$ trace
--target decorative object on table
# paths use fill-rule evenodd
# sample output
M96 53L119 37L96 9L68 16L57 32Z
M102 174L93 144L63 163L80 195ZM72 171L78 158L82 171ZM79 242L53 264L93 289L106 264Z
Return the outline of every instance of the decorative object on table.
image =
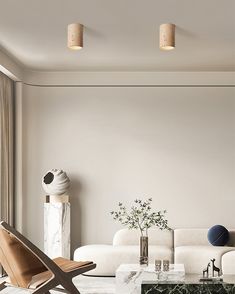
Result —
M122 225L126 226L130 229L139 229L141 234L140 239L140 257L139 261L141 265L148 265L148 229L152 227L157 227L161 230L172 230L168 226L168 222L165 217L166 210L154 212L151 207L152 202L152 198L148 198L150 199L144 200L135 199L134 204L128 212L127 208L122 204L124 203L119 202L118 207L118 211L112 211L111 214L113 217L113 219L119 221Z
M161 270L161 264L162 264L161 260L155 260L155 270L156 272L160 272Z
M160 260L155 260L155 268L154 268L157 275L157 280L160 280L161 279L161 275L160 277L162 270L162 261Z
M148 263L148 237L146 236L141 236L140 239L140 264L147 265Z
M213 259L215 258L211 259L212 265L212 277L216 276L215 275L215 272L217 272L219 278L220 274L220 269L217 267L216 267L214 263L215 263L215 259Z
M203 272L203 278L208 278L209 277L209 273L210 261L207 266L208 267L204 269Z
M201 278L200 279L201 282L208 281L206 282L211 281L222 281L223 279L222 280L220 276L221 270L217 267L216 267L214 263L215 263L215 259L213 259L215 258L211 259L207 266L208 267L203 270L203 277ZM218 274L217 277L215 277L215 272L219 273ZM211 266L211 273L209 273L209 269ZM211 264L212 262L212 266Z
M169 271L169 264L170 264L169 260L163 260L163 271Z
M70 180L66 173L62 170L56 169L52 169L46 173L42 180L42 185L44 189L47 194L45 198L44 209L44 251L50 258L54 258L58 256L61 256L65 258L70 258L70 209L69 196L65 193L67 193L70 185Z
M208 241L214 246L223 246L227 244L229 240L229 232L224 226L220 225L216 225L212 227L208 230Z
M160 274L161 272L161 276L159 276L163 279L174 280L183 280L185 276L185 269L184 264L170 264L169 267L168 271L163 271L163 267L161 267ZM156 271L155 268L155 264L149 264L148 266L143 268L144 273L145 272L152 273L159 273L159 271Z

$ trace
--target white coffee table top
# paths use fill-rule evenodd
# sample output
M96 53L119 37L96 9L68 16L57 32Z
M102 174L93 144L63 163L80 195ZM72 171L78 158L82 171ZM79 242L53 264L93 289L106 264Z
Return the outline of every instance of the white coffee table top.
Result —
M137 271L151 272L155 272L155 268L154 264L151 264L146 267L147 266L141 266L138 264L121 264L116 271L116 273L119 272L127 272L134 271L139 272ZM173 273L185 273L185 271L184 264L170 264L169 269L169 271L165 273L175 274Z
M116 271L116 294L140 294L141 284L144 281L151 281L155 280L160 279L171 281L177 281L184 280L185 276L185 270L183 264L170 264L169 271L163 272L159 274L155 272L155 267L153 263L148 266L141 266L138 264L121 264Z

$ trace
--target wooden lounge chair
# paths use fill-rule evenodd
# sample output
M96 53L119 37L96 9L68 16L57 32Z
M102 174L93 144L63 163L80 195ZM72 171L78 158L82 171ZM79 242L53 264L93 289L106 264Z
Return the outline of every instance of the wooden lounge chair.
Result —
M77 262L59 257L53 260L46 255L26 238L6 223L1 221L0 226L0 261L8 276L10 283L4 281L0 286L0 291L8 286L11 286L26 289L30 292L39 294L48 293L52 289L73 294L80 293L74 285L72 281L72 278L95 268L97 266L92 262L87 261L81 262ZM64 289L54 287L61 285Z

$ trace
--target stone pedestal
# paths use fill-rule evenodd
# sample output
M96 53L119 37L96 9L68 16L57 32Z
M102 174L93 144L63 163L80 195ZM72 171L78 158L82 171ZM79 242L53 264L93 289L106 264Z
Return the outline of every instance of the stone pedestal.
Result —
M44 251L50 258L61 257L70 259L70 205L69 200L67 195L63 195L61 196L46 196L46 200L44 204Z

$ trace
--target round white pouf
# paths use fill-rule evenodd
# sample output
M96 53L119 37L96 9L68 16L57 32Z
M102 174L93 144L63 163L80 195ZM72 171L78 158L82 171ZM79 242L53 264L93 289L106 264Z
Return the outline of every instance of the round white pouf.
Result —
M67 175L63 170L56 169L52 169L46 173L42 180L42 184L43 188L48 195L61 195L66 193L67 192L70 185L70 180Z

